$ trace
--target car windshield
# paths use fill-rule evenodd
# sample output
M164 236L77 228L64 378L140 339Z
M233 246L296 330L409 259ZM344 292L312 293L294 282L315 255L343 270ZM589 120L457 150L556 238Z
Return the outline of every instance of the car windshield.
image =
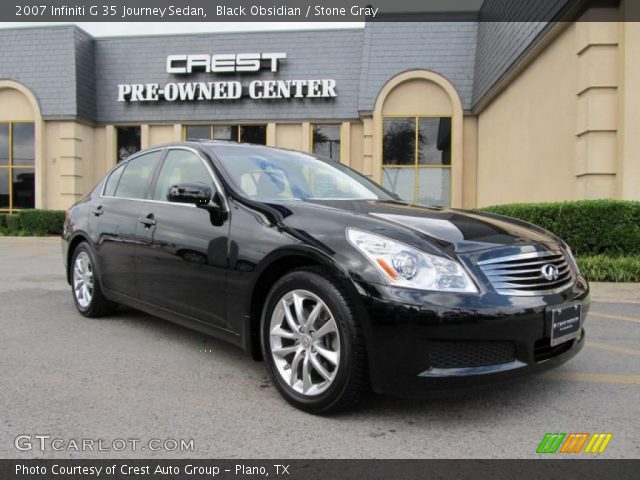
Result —
M336 162L320 159L314 156L297 152L253 146L239 145L217 145L213 151L236 186L246 197L261 201L302 200L398 200L393 195L371 181L352 170Z

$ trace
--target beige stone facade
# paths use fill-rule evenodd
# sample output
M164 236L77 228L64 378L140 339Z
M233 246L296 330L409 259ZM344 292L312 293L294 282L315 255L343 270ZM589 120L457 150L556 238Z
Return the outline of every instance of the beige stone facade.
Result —
M582 22L558 25L548 41L488 104L478 110L477 159L477 206L514 202L551 201L607 198L640 200L640 138L638 86L640 82L640 22ZM592 12L586 12L585 21ZM611 16L618 13L612 9Z

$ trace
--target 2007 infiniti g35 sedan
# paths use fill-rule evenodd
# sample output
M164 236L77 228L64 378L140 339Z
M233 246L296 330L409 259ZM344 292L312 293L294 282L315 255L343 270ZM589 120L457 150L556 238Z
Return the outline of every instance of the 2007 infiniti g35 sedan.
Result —
M109 314L121 303L226 340L265 360L277 389L292 405L312 413L330 413L353 405L370 385L375 392L415 398L431 392L501 382L556 366L575 356L584 344L583 322L589 306L589 287L576 265L569 247L554 235L535 226L504 217L469 211L412 206L344 165L303 153L253 145L218 142L181 142L137 153L115 167L90 193L67 212L62 253L75 304L82 316L93 317Z

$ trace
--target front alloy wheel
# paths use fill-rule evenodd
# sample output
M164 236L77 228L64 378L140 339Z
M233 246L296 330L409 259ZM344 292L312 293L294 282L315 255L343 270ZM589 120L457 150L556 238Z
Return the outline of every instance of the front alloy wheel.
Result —
M309 267L290 272L276 282L267 297L261 320L261 339L263 354L276 387L286 400L295 406L310 413L325 414L350 407L358 401L367 386L365 346L361 328L354 304L341 279L323 270Z
M295 290L286 294L281 298L273 312L270 323L270 343L271 351L276 368L281 377L295 392L309 396L319 395L328 389L334 380L338 371L340 359L340 340L335 319L326 304L316 295L306 290Z

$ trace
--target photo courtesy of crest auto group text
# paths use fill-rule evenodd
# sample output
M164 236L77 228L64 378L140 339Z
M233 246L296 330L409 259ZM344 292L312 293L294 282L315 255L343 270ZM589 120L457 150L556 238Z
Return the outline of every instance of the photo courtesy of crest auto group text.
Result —
M637 478L640 462L640 92L640 5L630 0L383 0L351 4L336 0L239 1L171 0L12 0L0 8L0 480L281 478L285 480L344 478Z

